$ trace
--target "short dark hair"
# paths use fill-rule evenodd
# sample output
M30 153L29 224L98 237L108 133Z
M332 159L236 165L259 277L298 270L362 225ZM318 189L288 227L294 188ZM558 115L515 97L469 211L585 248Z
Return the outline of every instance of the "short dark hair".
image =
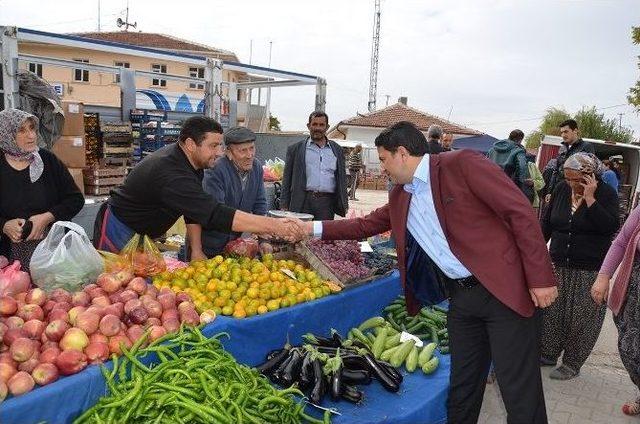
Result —
M327 125L329 121L328 115L323 111L313 111L309 116L308 123L310 124L313 118L315 118L324 117L326 121Z
M518 129L514 129L516 130L511 131L508 138L509 138L509 140L516 142L521 142L524 138L524 132Z
M211 118L203 116L194 116L187 119L183 125L179 137L179 141L183 143L190 137L199 147L206 136L206 133L212 132L222 134L223 130L222 126L218 122Z
M560 124L559 127L560 128L567 126L572 130L574 130L578 129L578 125L576 120L572 119L567 119Z
M375 147L382 147L390 152L395 153L400 146L405 147L411 156L423 156L428 153L428 146L427 141L424 135L416 126L409 122L405 121L401 121L389 127L383 131L375 138Z

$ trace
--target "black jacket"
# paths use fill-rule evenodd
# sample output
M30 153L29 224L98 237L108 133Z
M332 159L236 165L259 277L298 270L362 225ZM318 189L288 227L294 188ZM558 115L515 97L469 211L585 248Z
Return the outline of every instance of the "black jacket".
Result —
M428 141L429 152L428 150L429 155L430 154L438 154L446 150L442 147L442 146L437 140L433 139L432 139Z
M281 206L291 211L298 212L302 210L306 192L306 146L308 138L290 146L287 150L282 186L282 192L280 202ZM334 210L339 216L345 216L348 208L345 158L341 147L335 141L327 140L337 160L335 177L336 185L336 192Z
M571 213L571 187L563 180L557 185L552 194L549 206L545 210L542 222L542 229L546 242L551 238L550 255L554 264L562 266L587 270L599 270L615 234L619 227L619 206L618 195L612 187L600 180L594 196L596 200L589 208L584 201L572 216Z

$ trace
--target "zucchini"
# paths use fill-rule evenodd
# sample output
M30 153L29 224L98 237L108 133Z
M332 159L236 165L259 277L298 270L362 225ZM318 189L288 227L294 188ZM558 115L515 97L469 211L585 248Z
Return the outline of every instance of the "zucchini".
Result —
M369 329L382 326L386 323L385 319L381 317L373 317L365 321L358 326L358 329L363 332Z
M433 327L430 327L431 339L433 343L439 344L439 339L437 333L437 329Z
M418 359L418 363L421 367L427 362L430 360L436 347L437 347L437 344L432 342L423 347L422 350L419 355Z
M438 336L442 336L447 334L448 333L448 329L446 328L442 328L444 329L439 330L437 333Z
M413 372L416 370L418 362L418 348L414 345L411 351L407 357L405 364L406 370L409 372Z
M401 345L400 344L396 346L388 349L384 351L383 352L380 356L380 360L385 361L389 361L392 356L395 352L395 351L399 349Z
M396 322L394 318L391 314L388 314L387 316L387 320L392 327L393 328L397 331L402 331L401 328Z
M390 305L384 308L383 311L389 313L389 312L393 313L395 311L399 311L403 309L405 305L401 304L390 304Z
M370 341L367 337L367 336L362 333L358 328L354 328L351 330L354 340L358 340L368 346L370 346Z
M372 333L366 333L366 336L369 340L369 346L371 347L376 338L376 336Z
M398 349L394 352L389 361L391 365L397 368L400 367L415 345L415 341L412 339L406 341L402 343Z
M387 336L387 331L386 327L382 327L379 333L376 337L373 343L372 348L372 352L375 358L378 359L382 353L384 349Z
M434 372L437 368L439 364L439 360L437 356L434 356L422 366L422 371L426 374L430 374Z
M385 349L389 349L393 347L398 346L400 343L401 333L396 334L386 338L384 347Z

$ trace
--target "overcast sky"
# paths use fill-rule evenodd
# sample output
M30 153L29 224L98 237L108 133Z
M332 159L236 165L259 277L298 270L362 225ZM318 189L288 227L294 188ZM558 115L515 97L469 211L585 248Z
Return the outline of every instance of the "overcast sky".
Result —
M617 118L623 112L622 123L635 130L635 138L640 137L640 119L626 101L628 90L640 76L637 64L640 47L631 44L631 26L640 26L640 0L585 1L513 0L426 1L422 0L383 0L378 85L378 108L385 107L387 94L392 104L400 96L408 96L410 106L457 122L503 139L514 127L528 132L536 128L546 108L553 106L563 107L572 113L584 106L597 106L608 117ZM367 111L374 0L281 1L277 0L193 1L130 0L130 20L138 22L138 30L163 33L234 51L242 62L250 63L250 44L253 39L252 64L267 66L269 42L273 42L271 67L321 76L328 81L327 111L333 123ZM54 32L96 31L98 23L98 1L58 1L0 0L0 23ZM275 88L272 92L272 113L280 119L284 130L302 130L314 103L314 87ZM123 16L126 0L101 0L101 30L117 30L115 20Z

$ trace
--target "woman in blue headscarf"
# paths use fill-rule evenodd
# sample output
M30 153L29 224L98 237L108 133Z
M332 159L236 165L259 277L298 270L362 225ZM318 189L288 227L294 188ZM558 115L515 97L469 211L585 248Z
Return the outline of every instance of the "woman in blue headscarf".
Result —
M20 260L23 268L27 271L31 256L37 245L46 235L52 223L61 220L71 220L83 207L84 199L67 168L54 154L46 150L40 150L37 144L37 135L38 119L29 113L16 109L7 109L0 112L0 253L12 260Z

